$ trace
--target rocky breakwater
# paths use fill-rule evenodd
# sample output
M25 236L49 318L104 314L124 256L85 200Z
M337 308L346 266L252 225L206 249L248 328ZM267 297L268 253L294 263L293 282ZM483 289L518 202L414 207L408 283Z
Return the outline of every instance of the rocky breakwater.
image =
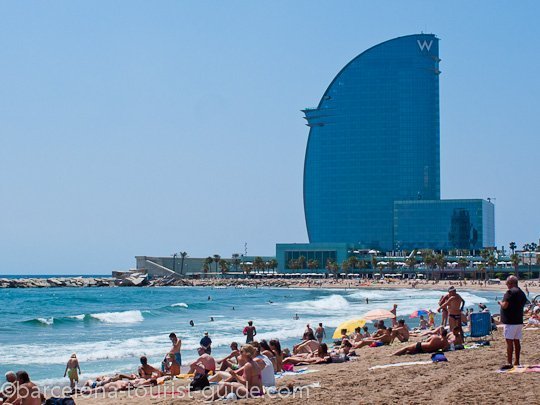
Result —
M222 279L201 279L195 280L193 284L197 286L222 287L258 287L262 286L267 287L289 287L295 283L289 280L279 279L252 279L240 278L238 279L224 278Z
M24 278L14 279L0 278L0 288L42 288L65 287L108 287L113 285L113 279L105 277L101 278L87 277L89 278L77 277L54 277L52 278Z

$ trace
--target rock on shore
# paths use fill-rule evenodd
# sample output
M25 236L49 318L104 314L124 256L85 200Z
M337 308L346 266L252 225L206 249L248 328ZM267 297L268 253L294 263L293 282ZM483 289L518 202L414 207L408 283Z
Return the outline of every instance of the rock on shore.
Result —
M26 278L14 279L0 278L0 288L40 288L63 287L108 287L113 285L113 279L105 277L99 278L67 277L55 277L53 278Z

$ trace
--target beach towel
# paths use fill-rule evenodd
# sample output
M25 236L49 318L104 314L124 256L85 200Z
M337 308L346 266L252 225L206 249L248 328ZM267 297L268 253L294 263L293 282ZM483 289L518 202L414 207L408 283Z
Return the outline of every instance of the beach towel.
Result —
M368 370L382 369L386 368L395 367L407 366L420 365L431 364L434 362L430 360L428 361L422 361L404 362L381 365L371 366Z
M291 376L303 374L307 374L311 373L318 372L318 370L303 368L304 369L299 369L295 371L287 371L275 374L275 378L281 378L285 376Z
M540 364L536 365L528 365L516 366L509 369L500 369L495 372L500 373L540 373Z

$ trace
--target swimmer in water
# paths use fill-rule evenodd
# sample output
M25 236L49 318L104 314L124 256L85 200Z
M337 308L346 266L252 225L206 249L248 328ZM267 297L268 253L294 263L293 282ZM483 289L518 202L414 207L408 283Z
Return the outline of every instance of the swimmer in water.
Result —
M296 315L294 316L293 319L298 320L299 318L298 314L294 314Z
M208 301L212 300L211 299L211 296L208 296Z
M194 321L192 320L191 319L189 323L190 325L190 326L194 327Z
M212 317L210 317L210 321L213 322L214 320L214 318Z

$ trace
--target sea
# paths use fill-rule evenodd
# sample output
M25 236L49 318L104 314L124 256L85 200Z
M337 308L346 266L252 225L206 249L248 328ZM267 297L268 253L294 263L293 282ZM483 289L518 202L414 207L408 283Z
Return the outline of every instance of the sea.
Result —
M32 379L42 386L64 385L68 382L63 376L66 363L72 353L76 353L82 369L81 379L120 372L136 372L140 355L147 355L150 363L158 366L171 346L168 336L173 331L181 338L183 365L196 358L196 349L206 330L212 340L213 355L219 357L229 352L229 344L234 341L244 342L242 331L248 320L252 320L258 331L257 339L279 338L283 347L289 347L298 342L308 323L314 327L320 322L324 324L330 341L334 329L343 321L359 317L371 309L382 308L391 309L393 303L398 304L398 317L404 318L410 326L418 326L418 319L410 319L409 314L418 309L436 309L438 301L445 291L413 289L361 289L194 287L112 288L90 288L0 289L0 372L24 370L28 371ZM497 313L496 292L460 291L468 306L478 310L477 303L483 303Z

